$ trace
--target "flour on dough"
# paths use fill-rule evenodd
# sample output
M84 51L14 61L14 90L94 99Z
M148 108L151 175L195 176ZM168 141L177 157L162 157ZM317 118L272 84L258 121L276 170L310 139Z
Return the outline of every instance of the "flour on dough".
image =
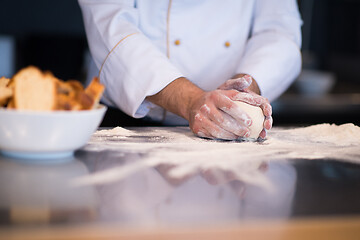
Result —
M249 140L254 140L258 139L259 135L263 129L264 117L261 107L253 106L252 105L239 101L234 102L244 111L247 113L252 120L252 124L249 128L251 133L248 139Z

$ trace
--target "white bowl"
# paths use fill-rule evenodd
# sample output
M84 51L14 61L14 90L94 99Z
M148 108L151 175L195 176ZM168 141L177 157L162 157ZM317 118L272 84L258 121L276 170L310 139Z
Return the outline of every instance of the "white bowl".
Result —
M0 109L0 150L3 154L11 157L37 159L42 159L63 158L71 156L75 150L80 148L85 145L91 136L96 130L101 122L107 109L106 106L101 105L93 110L71 111L37 112L39 111L25 111L4 109Z

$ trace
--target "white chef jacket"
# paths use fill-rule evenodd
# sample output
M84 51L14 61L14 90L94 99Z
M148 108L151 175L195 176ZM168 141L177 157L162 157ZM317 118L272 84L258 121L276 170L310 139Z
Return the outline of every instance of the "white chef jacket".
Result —
M136 118L145 117L154 105L146 101L146 97L157 93L178 77L185 77L204 90L209 91L214 89L236 74L241 73L249 74L256 80L263 95L271 101L283 93L300 72L301 66L301 55L299 50L301 43L301 20L296 0L105 0L79 0L82 11L91 54L98 70L100 80L106 87L103 99L105 103L119 108L126 113Z

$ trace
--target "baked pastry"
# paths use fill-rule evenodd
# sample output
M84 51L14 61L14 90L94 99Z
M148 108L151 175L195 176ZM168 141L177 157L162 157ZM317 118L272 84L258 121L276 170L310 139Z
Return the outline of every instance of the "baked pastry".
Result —
M6 105L10 99L13 95L13 89L9 86L10 84L10 79L3 77L1 77L0 80L0 106Z
M63 81L57 78L50 72L44 72L34 66L30 66L19 71L12 79L0 78L0 105L9 108L24 110L44 111L65 110L87 110L95 108L98 104L105 88L99 81L97 77L94 78L87 88L84 89L83 85L79 81L73 80Z
M56 83L55 78L52 74L48 73L44 73L35 67L31 66L21 70L13 77L14 85L14 107L19 110L49 111L55 110L56 106Z

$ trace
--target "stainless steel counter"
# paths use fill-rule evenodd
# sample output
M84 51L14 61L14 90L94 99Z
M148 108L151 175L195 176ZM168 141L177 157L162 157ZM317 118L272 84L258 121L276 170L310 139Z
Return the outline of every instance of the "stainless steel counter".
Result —
M208 150L208 158L201 158L205 167L200 168L191 164L191 159L184 164L158 158L176 156L168 154L171 149L176 149L179 155L185 156L188 151L192 157L200 156L189 150L196 143L191 143L192 134L188 128L165 128L171 135L163 135L164 129L148 127L130 129L134 133L129 137L99 135L91 140L87 146L76 152L75 156L57 163L42 162L30 163L24 160L0 157L0 239L86 239L93 238L154 239L191 239L195 236L217 239L227 236L231 239L238 239L240 235L261 237L265 233L270 239L279 239L281 235L293 240L310 233L315 229L310 226L319 226L317 235L329 239L342 239L329 236L329 229L338 234L348 231L360 237L360 165L327 159L284 159L287 161L253 161L234 165L214 164L215 160L224 162L233 158L241 162L241 157L234 149L231 155L221 154L214 157L214 151ZM220 142L212 141L209 146L222 148L237 149L248 145L237 142ZM190 141L189 146L170 138L174 135L184 137L181 141ZM355 235L346 239L357 239ZM360 152L355 159L360 159Z

